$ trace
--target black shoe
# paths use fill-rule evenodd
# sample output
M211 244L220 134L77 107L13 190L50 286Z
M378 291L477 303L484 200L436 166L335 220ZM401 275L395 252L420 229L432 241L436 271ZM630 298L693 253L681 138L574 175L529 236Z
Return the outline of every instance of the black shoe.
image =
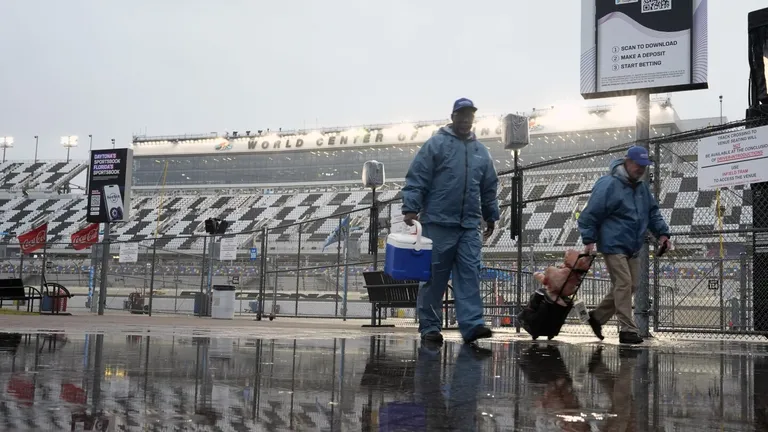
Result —
M601 341L605 339L602 333L602 327L600 323L594 318L592 313L590 311L589 316L588 323L591 327L594 333Z
M433 343L442 344L443 342L443 337L440 332L434 331L425 334L421 337L423 341Z
M644 342L643 338L640 337L637 333L631 332L619 332L619 339L620 343L625 344L640 344Z
M482 325L476 327L471 331L469 336L464 339L465 343L469 344L474 342L479 339L490 338L492 337L492 331L488 328Z
M469 343L465 345L471 352L473 358L477 360L483 360L492 357L493 353L492 350L478 346L476 343Z
M588 372L593 373L597 370L598 366L602 363L602 357L603 345L599 345L597 349L593 353L588 364Z
M634 347L620 346L619 349L619 359L634 359L638 357L643 350Z

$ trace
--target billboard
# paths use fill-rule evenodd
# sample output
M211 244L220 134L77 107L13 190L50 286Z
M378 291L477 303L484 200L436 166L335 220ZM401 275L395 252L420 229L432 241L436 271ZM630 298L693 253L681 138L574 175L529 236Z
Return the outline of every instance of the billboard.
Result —
M133 167L133 149L92 150L88 178L88 202L86 220L93 223L116 222L127 220L130 206L132 173Z
M707 88L708 45L707 40L707 0L582 0L581 57L580 71L581 75L580 93L587 99L632 95L641 89L652 93L663 93Z

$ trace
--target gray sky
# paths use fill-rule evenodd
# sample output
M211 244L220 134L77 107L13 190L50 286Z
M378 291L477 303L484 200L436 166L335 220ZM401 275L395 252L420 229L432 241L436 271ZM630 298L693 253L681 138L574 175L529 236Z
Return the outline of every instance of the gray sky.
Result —
M16 144L7 157L30 160L34 154L34 135L40 135L40 158L65 159L66 151L58 144L60 135L79 135L80 147L72 151L73 158L87 158L88 134L94 134L94 148L108 147L113 136L120 147L129 145L133 133L164 134L203 133L211 131L339 126L446 118L454 98L471 97L483 112L497 114L547 106L564 101L579 101L580 0L418 1L300 0L161 0L102 1L92 0L1 0L0 5L0 39L3 47L0 71L0 135L15 136ZM748 12L767 6L765 0L709 0L709 90L673 94L672 99L682 117L719 116L718 94L724 95L724 113L731 119L743 118L747 102L748 72L746 26Z

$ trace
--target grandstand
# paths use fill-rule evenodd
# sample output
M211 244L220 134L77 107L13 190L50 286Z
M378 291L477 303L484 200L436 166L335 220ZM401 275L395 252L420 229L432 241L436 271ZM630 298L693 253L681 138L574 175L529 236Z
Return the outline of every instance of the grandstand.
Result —
M359 186L363 161L373 159L385 162L388 183L377 198L383 201L396 199L409 163L421 144L447 120L413 124L377 125L309 131L267 131L162 137L134 137L134 189L129 220L111 227L118 241L136 241L158 236L157 245L160 250L196 253L203 251L204 220L214 216L231 222L228 232L236 233L241 250L257 245L258 229L309 220L302 227L302 254L334 254L336 249L323 250L324 242L339 223L331 215L364 208L372 203L372 194ZM54 250L70 254L69 235L81 227L85 217L85 195L68 193L70 180L86 169L86 162L5 162L0 168L0 232L6 233L9 254L13 254L15 233L23 232L31 221L43 217L49 220ZM558 106L530 111L531 145L522 152L522 164L549 160L632 142L634 129L634 106L615 105L584 108ZM665 161L660 203L673 231L690 230L693 223L715 227L714 193L696 190L695 145L686 152L663 155ZM536 202L524 208L525 241L535 243L538 251L557 251L578 241L574 212L583 206L586 195ZM611 155L579 161L578 166L559 165L526 173L524 192L526 200L589 190L594 180L605 171ZM669 99L653 100L651 114L652 136L663 136L708 125L713 119L680 120ZM512 157L500 143L500 116L478 119L475 132L492 153L500 172L511 169ZM746 192L741 200L728 202L724 228L744 228L752 223ZM507 230L510 209L505 208L497 231L487 245L486 253L506 254L516 250ZM270 230L269 250L286 253L297 250L298 227ZM502 179L499 199L508 202L511 190L507 181ZM353 240L365 238L367 219L360 217L363 229L353 234ZM396 202L383 210L385 215L397 215L399 209ZM365 251L366 246L360 242L355 244Z
M349 317L371 317L361 275L371 264L366 256L372 192L361 187L361 168L365 160L375 159L385 163L388 183L378 191L377 199L384 203L378 224L384 236L400 214L399 195L408 166L421 145L448 120L410 124L375 125L306 131L264 131L134 138L133 196L127 221L111 225L112 257L107 283L111 290L108 308L123 308L123 300L133 289L146 295L150 285L155 288L155 311L191 311L192 299L204 284L232 284L232 276L239 277L239 308L245 311L263 286L285 314L339 316L343 279L347 280ZM523 248L523 270L538 270L561 260L563 250L579 243L576 216L586 202L592 184L634 139L635 104L587 107L557 106L529 111L531 143L521 154L524 171ZM678 294L686 279L695 286L719 272L723 299L729 302L740 289L740 254L746 250L752 219L750 188L734 188L716 196L714 192L697 190L696 141L665 143L659 152L660 206L676 237L677 252L650 272L660 276L660 294L673 296L659 301L681 307L720 303L708 289ZM98 276L98 248L76 252L70 245L70 235L85 226L86 197L70 184L87 169L85 161L9 161L0 166L0 277L22 274L27 283L37 284L45 269L47 279L64 284L82 295ZM500 115L477 119L475 132L491 153L502 176L498 196L502 204L510 202L512 155L501 146ZM668 98L651 101L651 137L663 137L720 123L720 118L680 119ZM509 233L511 206L503 206L500 224L483 249L485 265L507 271L515 268L518 246ZM218 218L229 221L228 234L236 236L239 252L236 262L218 262L204 261L205 219ZM29 229L35 220L49 220L49 240L45 262L39 253L20 261L17 235ZM343 261L341 245L326 243L346 212L352 212L348 278L337 264ZM604 267L598 261L582 293L598 299L605 288ZM495 304L495 294L513 295L508 281L498 279L484 284L483 293L488 304ZM138 263L120 263L118 256L124 242L140 242ZM266 241L267 268L250 258L249 248L256 247L262 257L262 229L269 229ZM722 315L714 308L694 325L722 326ZM722 229L742 231L720 239L713 232ZM727 257L718 268L714 260L721 246ZM262 270L270 272L262 286Z

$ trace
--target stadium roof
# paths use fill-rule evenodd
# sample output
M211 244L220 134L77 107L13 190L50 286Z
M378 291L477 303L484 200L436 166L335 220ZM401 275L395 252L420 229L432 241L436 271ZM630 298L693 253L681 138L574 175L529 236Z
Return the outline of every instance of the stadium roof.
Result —
M182 155L195 154L279 152L302 150L331 150L355 147L404 144L420 144L436 133L440 126L450 123L448 119L423 122L367 125L354 127L338 127L312 130L272 131L268 130L212 132L208 134L165 136L133 136L133 147L135 156ZM610 105L584 106L569 104L556 105L543 109L534 109L522 115L529 117L529 128L532 135L564 132L634 127L637 113L634 100L626 99L619 103ZM651 101L651 125L677 123L679 119L668 97ZM479 117L475 123L475 131L479 138L485 140L499 140L502 134L501 115Z

